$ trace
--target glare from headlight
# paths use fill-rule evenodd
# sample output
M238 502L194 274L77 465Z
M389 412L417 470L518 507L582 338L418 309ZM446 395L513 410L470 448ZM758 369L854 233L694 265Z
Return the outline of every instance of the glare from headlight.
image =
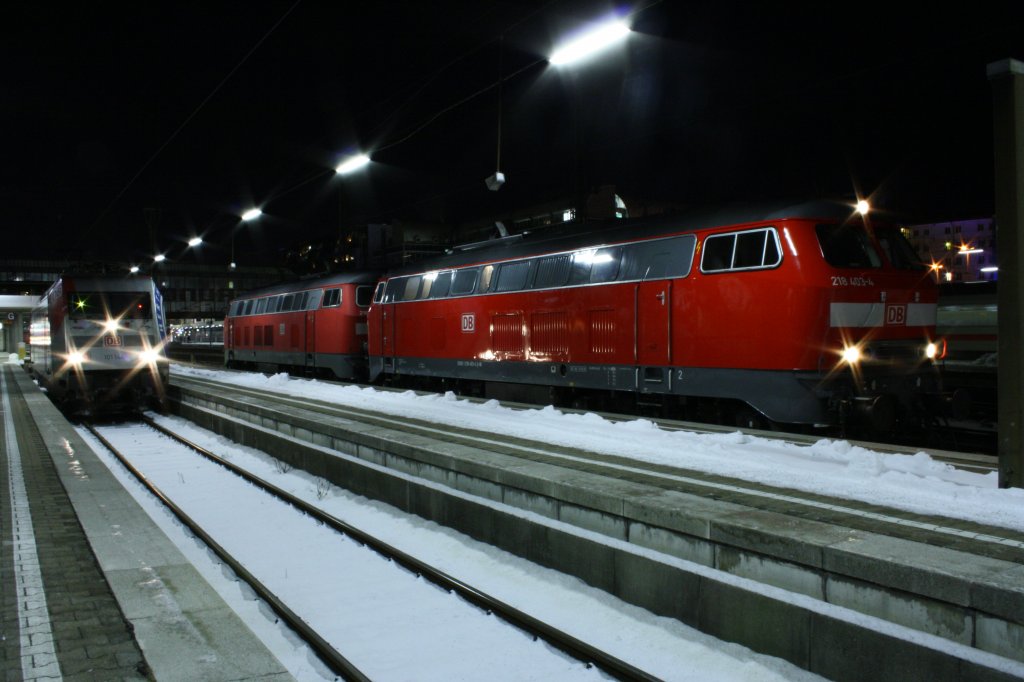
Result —
M858 346L847 346L842 353L842 357L845 362L851 365L857 364L861 359L862 355Z
M151 365L157 363L162 357L158 349L154 348L147 348L139 352L138 357L140 364L149 364Z
M929 359L934 359L938 356L939 352L939 346L935 343L928 343L925 349L925 356Z
M67 359L67 364L73 367L78 367L82 365L86 360L86 355L81 351L73 351L68 354Z
M115 318L110 318L105 321L103 325L105 332L112 334L116 333L119 328L119 319Z

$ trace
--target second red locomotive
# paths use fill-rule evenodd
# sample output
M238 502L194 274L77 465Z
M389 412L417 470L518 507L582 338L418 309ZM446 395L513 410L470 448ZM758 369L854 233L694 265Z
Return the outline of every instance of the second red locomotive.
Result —
M377 273L358 273L335 275L272 286L249 292L231 303L224 325L224 344L225 364L229 367L266 367L289 370L304 374L330 376L345 380L364 379L366 375L367 339L366 317Z
M877 430L890 428L897 416L922 413L928 400L941 401L939 380L932 361L943 351L935 336L937 292L928 272L897 227L872 222L846 205L817 202L673 216L659 221L619 221L582 233L572 225L456 249L445 256L391 272L377 287L368 319L370 379L478 389L485 395L616 407L633 400L667 406L676 416L723 418L749 426L763 421L820 426L860 420Z

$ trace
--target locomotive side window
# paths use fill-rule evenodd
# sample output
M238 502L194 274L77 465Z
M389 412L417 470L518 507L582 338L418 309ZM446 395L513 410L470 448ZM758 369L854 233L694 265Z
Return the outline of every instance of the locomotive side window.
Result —
M283 295L277 295L272 297L269 303L267 312L272 313L279 312L283 298Z
M230 308L229 312L229 316L233 317L237 317L239 314L239 310L241 306L241 302L236 300L232 302Z
M523 290L526 286L527 279L530 272L531 264L529 260L500 264L498 272L495 290L499 292L516 291Z
M429 297L434 299L447 297L452 285L453 271L449 271L441 272L436 275L429 292Z
M259 299L258 298L255 308L254 314L260 314L265 312L267 307L268 299L265 297L263 297Z
M384 295L384 302L391 303L400 300L400 295L404 290L406 278L394 278L388 281Z
M736 233L718 234L705 238L701 264L701 272L714 272L768 268L776 267L781 261L781 251L779 247L778 236L774 228L767 228Z
M245 302L244 310L242 314L247 315L251 314L254 301L253 299L250 299Z
M556 256L546 257L538 259L535 278L533 284L533 288L537 289L564 286L568 281L573 259L570 254L562 254Z
M678 237L642 242L626 246L622 256L622 265L618 277L620 281L657 279L671 277L685 277L690 273L696 240L693 235L684 235Z
M365 285L356 287L356 305L359 307L369 307L374 290L372 286Z
M602 283L614 281L619 271L622 250L621 246L597 250L592 257L592 266L590 280L591 283Z
M401 300L406 301L411 301L416 299L419 293L420 285L423 279L423 276L415 276L407 278Z
M469 268L456 271L451 288L451 296L459 296L473 293L475 284L479 273L479 268Z
M479 283L477 288L477 292L482 293L489 291L491 286L492 278L495 268L493 265L487 265L480 270Z
M324 290L318 289L307 292L305 310L314 310L320 307L321 298Z
M340 305L342 300L341 290L336 288L326 290L323 298L322 307L326 308L331 307L336 307Z
M821 224L816 227L816 232L821 249L826 262L835 267L846 268L877 268L881 266L881 259L871 242L866 232L862 227L853 225Z
M373 300L374 303L381 303L384 298L385 286L385 282L379 282L376 287L374 291Z
M572 263L568 283L572 285L585 284L590 282L593 265L595 250L576 252L572 258Z

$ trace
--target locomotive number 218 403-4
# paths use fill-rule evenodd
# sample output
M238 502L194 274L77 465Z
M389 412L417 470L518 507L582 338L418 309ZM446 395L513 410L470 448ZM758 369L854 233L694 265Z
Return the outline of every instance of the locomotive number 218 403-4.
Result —
M831 276L831 282L833 287L845 286L866 287L872 287L875 285L870 277L857 277L835 276Z

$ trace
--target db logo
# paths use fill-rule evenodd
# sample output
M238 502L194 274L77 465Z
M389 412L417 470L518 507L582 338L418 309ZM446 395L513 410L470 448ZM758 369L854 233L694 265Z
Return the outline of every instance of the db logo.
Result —
M119 347L123 345L121 337L108 335L104 337L103 342L104 347Z
M466 314L462 314L461 319L461 329L463 333L475 333L475 315L471 313Z
M886 325L906 325L907 307L905 304L886 305Z

